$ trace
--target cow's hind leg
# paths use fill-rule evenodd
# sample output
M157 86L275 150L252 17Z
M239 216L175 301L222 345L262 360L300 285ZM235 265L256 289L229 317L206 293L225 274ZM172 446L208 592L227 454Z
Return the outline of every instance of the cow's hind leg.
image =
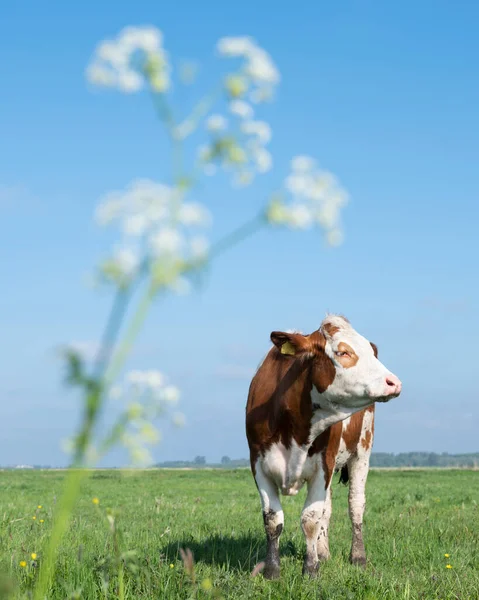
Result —
M366 483L369 467L369 452L359 456L355 455L348 461L349 483L349 513L352 525L352 543L350 555L350 562L355 565L365 567L366 563L366 555L362 529L365 506L365 491Z
M278 493L278 489L274 481L267 477L263 471L259 462L256 466L255 478L261 499L264 524L267 541L267 551L263 576L268 579L277 579L280 575L280 566L279 543L280 536L283 530L284 519L284 515Z
M318 539L320 535L322 519L325 507L327 492L325 485L325 479L323 470L319 468L315 476L309 481L307 497L304 505L301 517L301 524L306 542L306 552L303 565L303 574L307 574L311 576L315 576L319 570L318 547Z
M323 514L320 520L318 541L317 544L317 552L319 561L322 562L330 559L329 541L329 526L332 510L331 487L330 484L326 491L326 496Z

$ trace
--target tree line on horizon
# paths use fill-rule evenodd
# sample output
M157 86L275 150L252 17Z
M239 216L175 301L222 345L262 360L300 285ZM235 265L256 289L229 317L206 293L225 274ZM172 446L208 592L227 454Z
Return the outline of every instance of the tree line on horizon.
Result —
M370 467L453 467L470 468L479 467L479 453L456 454L427 452L416 452L396 453L374 452L371 454ZM227 468L247 467L251 464L248 458L233 459L224 455L219 463L208 463L205 456L197 456L191 461L183 460L159 462L153 466L159 468L200 468L204 467Z

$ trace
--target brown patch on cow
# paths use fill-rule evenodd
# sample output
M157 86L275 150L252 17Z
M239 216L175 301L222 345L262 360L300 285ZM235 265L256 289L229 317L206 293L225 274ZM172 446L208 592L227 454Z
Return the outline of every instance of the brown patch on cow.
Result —
M335 469L336 459L340 443L342 431L342 423L340 422L331 426L317 437L313 442L307 454L311 456L318 453L322 453L322 464L325 475L325 490L329 486Z
M347 449L350 454L355 452L360 439L362 428L365 410L361 410L350 417L350 421L345 429L342 433L342 438L344 441Z
M322 327L322 328L326 333L328 336L333 337L336 333L340 331L340 329L338 326L331 324L333 323L326 322Z
M371 444L371 440L372 436L371 431L369 431L369 430L365 432L365 436L361 439L361 444L364 449L367 450L369 449Z
M311 390L314 384L320 393L327 389L336 376L333 361L324 353L325 337L318 331L308 336L278 332L273 332L270 337L275 345L270 351L251 382L246 409L246 433L250 450L250 458L253 474L256 461L259 454L264 452L273 444L280 442L288 449L293 439L300 445L308 444L312 414ZM306 351L294 356L281 354L278 348L287 341Z
M338 346L337 351L343 353L348 353L343 356L337 356L337 359L344 368L350 368L356 365L359 359L359 358L351 346L344 342L340 342Z
M370 344L373 350L374 354L374 355L377 359L378 355L378 349L375 343L370 342Z

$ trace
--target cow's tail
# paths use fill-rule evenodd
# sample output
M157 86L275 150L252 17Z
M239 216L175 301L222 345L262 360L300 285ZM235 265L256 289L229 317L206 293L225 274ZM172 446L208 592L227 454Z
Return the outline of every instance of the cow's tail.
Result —
M348 467L349 466L345 465L341 468L339 482L337 483L342 483L345 485L347 484L349 480L349 476Z

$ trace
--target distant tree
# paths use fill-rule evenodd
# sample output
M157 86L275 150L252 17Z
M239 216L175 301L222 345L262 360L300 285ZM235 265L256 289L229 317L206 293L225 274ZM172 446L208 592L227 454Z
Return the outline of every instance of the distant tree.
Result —
M194 460L194 464L197 465L205 465L206 463L206 458L203 456L196 456Z
M231 460L229 456L223 456L221 459L221 464L226 465L231 463Z

